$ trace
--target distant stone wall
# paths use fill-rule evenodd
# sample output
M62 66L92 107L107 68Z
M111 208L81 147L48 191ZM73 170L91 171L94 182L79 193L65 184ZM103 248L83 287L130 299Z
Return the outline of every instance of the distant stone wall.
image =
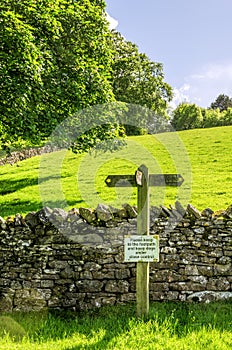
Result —
M35 156L41 155L47 153L53 152L59 150L59 148L57 147L46 145L46 146L34 148L29 148L18 151L11 152L10 155L8 155L2 158L0 158L0 166L2 166L8 164L12 165L21 161L31 158Z
M124 263L123 241L125 235L136 234L136 208L126 205L120 209L99 205L96 210L74 209L67 213L60 209L45 208L36 213L30 213L23 217L19 215L6 220L0 219L0 311L25 310L40 310L46 308L52 308L80 310L132 301L136 299L135 293L136 263ZM201 213L189 204L186 212L177 201L175 208L151 207L151 234L158 234L160 238L160 262L150 264L150 300L196 301L228 298L232 296L232 206L223 212L214 213L208 208Z

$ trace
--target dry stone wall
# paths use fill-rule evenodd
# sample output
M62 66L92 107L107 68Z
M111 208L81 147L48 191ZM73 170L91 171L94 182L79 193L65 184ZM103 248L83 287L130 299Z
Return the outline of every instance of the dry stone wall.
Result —
M25 310L39 310L47 308L82 310L100 306L135 301L136 263L124 263L124 253L123 242L125 235L136 234L136 208L126 205L120 209L99 205L96 210L80 208L66 212L61 209L44 208L38 212L32 212L23 217L19 215L5 220L0 217L0 311ZM232 297L232 205L225 211L214 213L209 209L200 212L190 205L186 210L177 202L174 207L151 207L151 234L158 234L160 238L160 262L150 264L150 300L197 301L207 301Z

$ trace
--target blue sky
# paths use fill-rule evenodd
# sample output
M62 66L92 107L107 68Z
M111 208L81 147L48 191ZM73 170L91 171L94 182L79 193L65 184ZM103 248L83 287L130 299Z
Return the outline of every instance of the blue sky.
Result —
M216 98L219 94L223 93L232 97L232 0L110 0L106 0L107 11L118 23L117 30L128 40L137 44L140 51L145 53L154 61L163 63L165 79L173 88L175 93L174 106L184 100L195 103L203 107L208 107Z

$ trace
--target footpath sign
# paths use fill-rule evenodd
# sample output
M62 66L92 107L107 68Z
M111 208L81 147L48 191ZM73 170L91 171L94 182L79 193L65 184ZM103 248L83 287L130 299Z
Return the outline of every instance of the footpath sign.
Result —
M133 235L125 237L124 244L124 250L125 262L158 262L159 260L159 236L157 235L152 236L144 235L140 236L136 235Z
M148 168L144 165L141 165L137 170L134 175L108 175L105 181L108 187L113 187L117 186L122 187L137 187L137 209L138 213L137 222L137 235L130 236L125 238L125 244L124 248L125 254L125 262L137 262L136 277L136 290L137 310L137 314L139 317L147 315L149 311L149 262L159 260L159 251L158 236L149 236L149 230L150 224L149 220L150 216L149 193L150 186L181 186L184 180L180 174L149 174Z

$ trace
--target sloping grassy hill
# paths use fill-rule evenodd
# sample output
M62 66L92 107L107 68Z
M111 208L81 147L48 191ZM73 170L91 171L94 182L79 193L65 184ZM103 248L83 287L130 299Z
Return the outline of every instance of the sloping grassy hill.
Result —
M35 157L21 162L16 165L6 165L0 167L0 216L4 217L18 213L24 214L30 211L39 209L43 206L70 208L83 206L88 207L94 207L99 203L104 203L119 206L126 202L136 205L136 190L129 188L108 188L104 181L108 174L134 174L138 166L143 163L147 165L151 173L181 173L186 181L180 188L173 188L155 187L151 189L151 205L173 204L177 198L185 205L190 202L200 210L209 207L215 210L226 208L232 203L232 126L218 128L190 130L177 133L169 133L157 135L150 135L128 138L128 146L119 152L102 154L97 156L88 154L76 155L69 151L61 151L39 157Z

